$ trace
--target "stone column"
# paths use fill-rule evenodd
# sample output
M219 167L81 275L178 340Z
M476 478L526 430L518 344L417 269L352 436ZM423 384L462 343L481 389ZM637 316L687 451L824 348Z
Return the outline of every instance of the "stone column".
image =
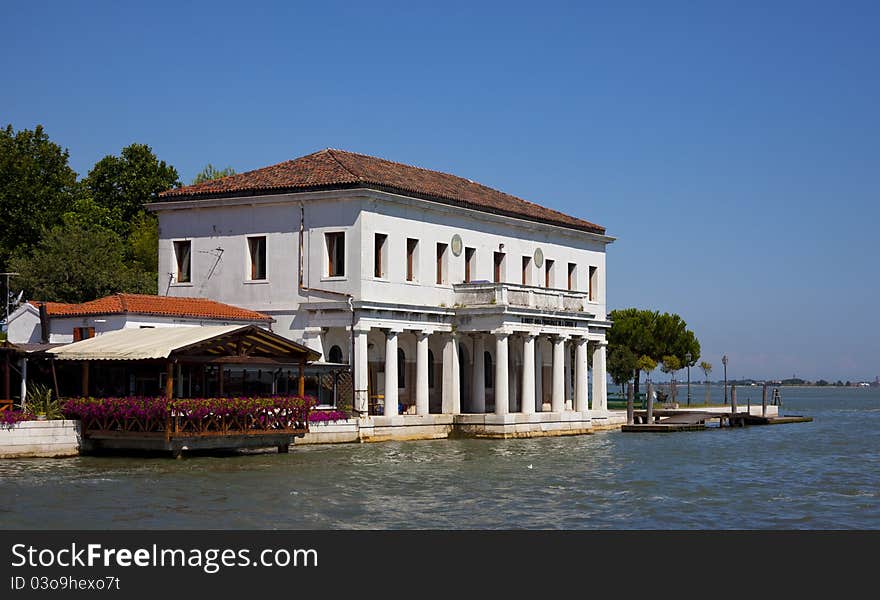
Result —
M588 397L588 366L587 341L585 337L576 337L574 343L576 348L575 367L575 410L579 412L586 412L589 410Z
M399 331L394 329L389 329L386 334L385 362L384 401L384 416L398 416L398 335Z
M446 338L443 355L442 412L445 414L460 414L460 375L458 361L458 335L452 332Z
M593 351L593 410L604 412L607 410L606 375L606 350L607 344L604 340L595 343Z
M524 414L533 414L535 410L535 342L536 334L529 332L524 335L523 350L522 391L521 402L521 412Z
M419 415L425 415L429 414L429 390L428 369L429 333L426 331L417 331L415 334L417 338L416 391L416 413Z
M508 332L496 333L495 390L495 415L506 415L509 411L508 382Z
M557 336L552 339L553 347L552 382L551 412L562 412L564 409L564 356L565 336Z
M353 384L355 388L355 403L354 410L362 415L366 415L368 411L368 339L369 327L356 327L354 331L355 335L354 362L354 379Z
M541 338L537 337L535 345L536 362L535 373L535 381L536 412L543 412L544 395L543 397L543 369L544 367L543 354L541 350Z
M472 387L472 404L475 413L481 414L486 412L485 405L485 340L482 333L473 334L473 364Z
M565 410L573 410L572 376L572 365L570 347L568 343L565 343L563 351L564 355L564 406Z

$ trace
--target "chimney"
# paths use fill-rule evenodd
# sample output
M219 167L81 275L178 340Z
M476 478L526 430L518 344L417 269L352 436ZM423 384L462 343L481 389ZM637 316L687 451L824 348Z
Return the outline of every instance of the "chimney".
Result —
M47 308L45 303L41 303L39 307L39 312L41 332L41 343L49 343L50 337L50 319Z

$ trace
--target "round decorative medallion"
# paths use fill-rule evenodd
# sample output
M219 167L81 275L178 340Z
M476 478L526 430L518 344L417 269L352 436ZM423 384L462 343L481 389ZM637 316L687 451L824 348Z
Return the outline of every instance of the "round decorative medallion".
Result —
M541 268L544 260L544 256L542 250L539 248L535 250L534 257L534 263L537 268Z
M451 248L453 255L457 257L460 256L463 248L462 240L459 234L455 234L452 238L451 243Z

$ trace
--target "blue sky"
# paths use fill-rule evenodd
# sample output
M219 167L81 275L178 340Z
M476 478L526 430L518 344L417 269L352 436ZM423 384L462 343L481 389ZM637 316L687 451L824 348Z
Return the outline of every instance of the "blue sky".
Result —
M188 181L208 162L245 171L332 146L457 174L606 226L618 240L608 250L608 305L645 307L680 313L701 339L704 357L721 373L721 354L730 356L728 376L864 379L880 375L880 337L878 257L880 145L880 4L873 2L512 2L226 3L6 2L0 50L0 121L21 129L43 124L51 138L70 150L72 167L83 176L97 160L133 142L147 143Z

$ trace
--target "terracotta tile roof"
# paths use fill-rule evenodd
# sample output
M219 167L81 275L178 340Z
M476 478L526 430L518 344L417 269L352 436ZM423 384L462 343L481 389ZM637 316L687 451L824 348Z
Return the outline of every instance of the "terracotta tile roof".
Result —
M160 200L167 201L229 196L242 194L275 193L354 188L367 188L378 189L488 212L595 233L605 234L605 227L570 216L457 176L336 149L326 149L312 154L263 168L193 185L168 190L159 194Z
M273 321L272 317L261 313L203 298L177 297L119 293L80 304L45 302L50 317L65 317L120 314L136 314L160 316L187 317L200 319L246 321ZM43 302L31 301L30 304L38 308Z

